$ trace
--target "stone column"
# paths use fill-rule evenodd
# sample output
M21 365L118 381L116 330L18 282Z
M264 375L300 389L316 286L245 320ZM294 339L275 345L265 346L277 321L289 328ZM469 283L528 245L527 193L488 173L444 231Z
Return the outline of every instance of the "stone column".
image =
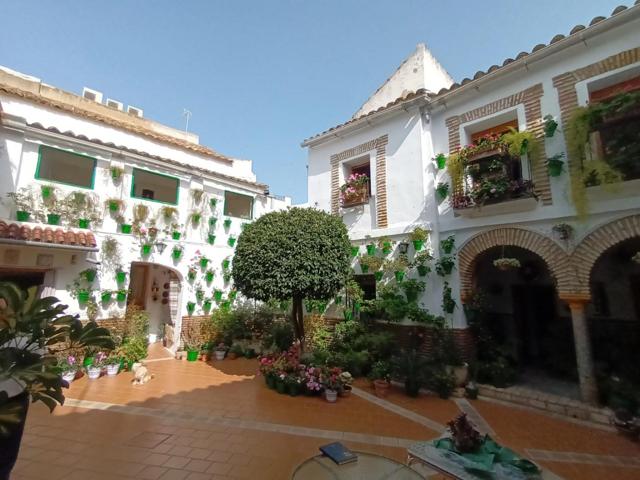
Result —
M566 299L570 308L571 313L577 364L582 400L587 403L594 405L597 403L597 389L590 341L587 322L584 309L589 299L581 298Z

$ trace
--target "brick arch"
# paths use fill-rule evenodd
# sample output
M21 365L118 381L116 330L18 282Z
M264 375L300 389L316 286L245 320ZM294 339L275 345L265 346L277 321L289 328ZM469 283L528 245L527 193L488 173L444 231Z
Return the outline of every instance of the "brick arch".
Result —
M461 283L461 296L463 303L471 297L473 289L473 277L476 261L482 253L491 248L501 246L514 246L526 249L540 256L546 264L552 276L555 279L559 297L570 295L573 291L573 283L574 273L570 267L569 256L554 240L534 231L521 228L505 227L494 229L479 233L466 242L459 250L458 257L458 266Z
M598 227L586 236L574 250L570 257L571 263L576 266L576 286L579 292L590 297L590 277L593 267L600 256L610 248L626 240L636 237L640 237L640 214L635 214L611 221Z

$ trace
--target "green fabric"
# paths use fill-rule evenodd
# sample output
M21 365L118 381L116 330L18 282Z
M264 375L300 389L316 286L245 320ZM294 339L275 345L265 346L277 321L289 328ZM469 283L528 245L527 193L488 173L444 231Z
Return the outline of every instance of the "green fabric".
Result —
M457 451L451 438L443 438L434 440L433 444L436 448L448 451L457 454L465 460L464 469L480 472L492 472L494 464L499 464L513 467L528 475L538 474L540 471L536 465L530 461L520 457L512 450L501 446L492 439L489 435L486 435L477 451L472 453L462 453Z

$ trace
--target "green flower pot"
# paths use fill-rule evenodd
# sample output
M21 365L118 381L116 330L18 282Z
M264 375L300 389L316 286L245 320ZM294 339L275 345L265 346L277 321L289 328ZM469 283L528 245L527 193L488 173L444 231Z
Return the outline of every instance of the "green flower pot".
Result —
M199 352L197 351L199 350L189 350L187 353L187 361L193 362L197 361Z
M367 265L360 264L360 267L363 274L368 272L369 268L369 266Z
M182 254L182 250L180 249L173 249L172 251L172 255L173 259L177 260L181 258Z
M419 265L418 267L417 265L417 269L419 276L423 277L427 275L429 271L429 269L427 266L423 265Z
M90 221L87 219L80 219L79 218L78 223L79 228L88 229L90 224Z
M193 302L188 302L186 307L187 309L188 314L191 315L194 313L195 309L195 303Z
M79 291L77 295L78 297L78 302L81 304L86 304L89 300L90 295L89 291Z
M209 234L207 240L210 245L213 245L215 242L216 235Z
M205 258L201 258L199 262L200 266L202 269L206 269L207 266L209 262L209 259Z
M118 302L123 302L126 300L127 294L126 292L117 291L116 298Z
M561 175L563 170L563 163L549 163L548 166L549 175L553 177L557 177Z
M231 274L229 272L225 272L223 276L223 279L225 283L229 283L231 279Z
M88 282L92 282L95 280L97 272L95 271L97 270L89 269L85 271L84 271L83 275Z
M181 233L177 231L173 231L172 234L172 239L175 240L180 240L181 237Z
M47 217L47 223L51 225L59 225L60 221L60 215L58 214L48 214Z
M224 227L228 229L231 226L232 222L230 219L225 219L224 222Z
M359 247L357 246L352 246L351 249L351 257L354 258L359 254Z
M234 237L229 237L228 241L228 245L231 247L234 247L236 240Z
M230 307L231 307L231 303L227 300L228 301L223 301L221 304L221 309L224 311L229 311Z
M271 375L265 375L265 382L268 388L271 389L275 389L276 383L275 378Z
M383 277L383 271L375 271L374 274L376 281L381 281Z
M335 297L335 304L338 305L342 304L343 300L343 298L342 296L339 296Z
M200 290L197 290L196 293L196 298L198 301L202 301L204 298L204 291Z
M301 387L299 384L292 383L287 386L287 388L288 394L293 397L299 396Z
M17 221L25 222L29 220L30 214L29 212L25 211L20 211L20 210L16 212L16 215Z
M395 273L394 271L395 278L397 282L402 282L404 278L405 274L405 272L403 271L396 271Z
M207 300L203 302L203 308L204 312L208 314L212 307L212 303L211 300Z
M118 271L116 274L116 280L118 284L121 284L125 282L126 278L126 272L122 271Z
M279 394L283 394L287 393L287 387L283 380L278 379L277 381L276 379L276 390Z
M214 278L214 272L208 272L205 274L205 278L208 283L212 282Z
M392 249L392 247L390 243L388 242L384 242L383 245L382 250L383 254L387 255L391 253Z
M130 224L123 224L125 223L121 224L121 232L125 234L130 234L132 230L132 225Z
M41 189L41 193L43 198L46 199L50 198L53 192L53 191L52 187L48 186L42 186Z
M194 280L196 276L196 272L193 270L189 270L187 276L189 280Z
M223 292L220 290L215 290L214 294L214 298L216 302L220 302L222 299Z
M145 244L143 245L142 246L142 255L144 256L148 256L151 254L151 250L152 246L149 244Z
M210 205L212 209L215 209L217 205L217 199L215 198L211 198L210 201Z
M101 299L102 303L109 303L111 300L112 296L112 292L103 292L101 295Z
M368 244L370 245L366 245L367 253L367 254L371 256L375 255L376 248L374 244Z
M191 220L194 225L198 225L201 219L201 215L199 214L194 214L191 216Z
M215 226L217 222L217 218L215 217L210 217L209 220L209 225L213 227Z
M422 249L424 245L424 241L422 240L415 240L412 242L414 247L415 251L418 251Z
M446 156L442 155L444 154L439 154L436 158L436 163L439 170L441 170L445 168L446 164Z
M230 291L228 295L229 299L233 301L234 300L237 298L237 291L233 290L231 291Z
M120 205L118 202L111 201L110 203L109 201L109 211L113 213L118 212Z
M88 356L83 359L83 367L85 367L85 368L92 365L94 361L94 357L92 356Z
M230 266L230 261L225 259L225 260L222 261L222 266L224 270L228 270Z

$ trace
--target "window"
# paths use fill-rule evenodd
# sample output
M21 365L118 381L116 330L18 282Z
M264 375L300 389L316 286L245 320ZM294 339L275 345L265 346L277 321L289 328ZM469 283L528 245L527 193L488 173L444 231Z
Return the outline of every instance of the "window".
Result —
M602 108L602 116L595 122L593 140L600 157L622 175L623 180L640 179L640 137L638 133L640 129L640 75L613 85L590 92L589 97L591 106L598 105Z
M165 203L178 204L178 193L179 179L173 177L134 168L131 192L132 197L152 200Z
M340 197L342 207L349 207L366 204L371 196L371 171L369 157L356 159L344 165L344 170L345 182L341 187L341 193Z
M36 178L56 182L87 188L93 188L96 163L96 159L91 157L45 146L41 146L39 152L39 160L36 173Z
M225 215L245 219L252 219L253 207L253 197L228 191L225 191L224 214Z

